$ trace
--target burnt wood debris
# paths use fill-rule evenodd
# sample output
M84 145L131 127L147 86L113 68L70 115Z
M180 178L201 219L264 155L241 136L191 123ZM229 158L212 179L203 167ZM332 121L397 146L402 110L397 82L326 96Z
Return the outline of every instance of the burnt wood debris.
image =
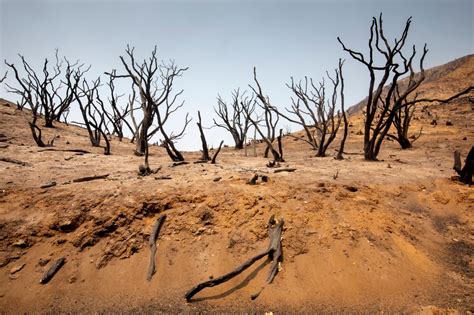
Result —
M65 263L66 261L67 260L63 257L55 261L55 263L47 270L43 276L40 281L41 284L47 284L54 276Z
M454 164L453 168L457 173L459 176L459 180L465 184L470 185L472 185L472 179L474 171L474 146L472 146L465 160L464 166L462 168L461 161L461 154L457 149L454 153Z
M235 277L244 271L257 261L266 256L271 263L266 282L267 284L271 284L275 277L278 271L283 258L281 239L282 236L284 221L282 217L278 222L273 214L268 221L268 229L269 243L268 248L264 251L251 258L239 266L234 270L220 277L205 281L195 286L187 292L184 296L187 302L190 302L196 294L205 288L209 287L213 287L225 282ZM255 294L250 298L254 299L259 294Z
M162 226L166 218L166 215L161 215L157 220L154 225L151 233L149 238L150 256L149 270L148 271L147 280L150 282L156 270L155 257L156 255L157 247L156 243Z

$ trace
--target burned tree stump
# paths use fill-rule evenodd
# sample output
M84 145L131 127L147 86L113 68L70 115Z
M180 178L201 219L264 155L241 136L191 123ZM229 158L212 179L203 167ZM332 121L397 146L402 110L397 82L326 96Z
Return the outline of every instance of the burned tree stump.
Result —
M454 162L453 169L457 172L459 176L459 180L465 184L470 185L472 185L472 179L474 171L474 145L470 150L466 158L464 165L465 166L461 168L461 156L459 151L455 151L454 154Z
M254 174L252 178L247 181L247 184L250 185L256 185L256 183L258 179L259 175L258 177L258 174Z
M156 242L159 235L160 230L166 218L166 215L162 215L156 222L154 226L150 235L149 242L150 250L151 252L149 268L148 273L147 280L150 281L156 270L155 259L156 252L157 248Z
M215 164L216 162L217 155L218 155L221 150L222 146L224 142L223 139L220 143L220 144L217 150L214 154L211 161L211 164Z
M268 224L268 234L270 239L268 248L264 251L251 258L238 267L234 270L220 277L203 282L197 285L187 292L184 296L187 302L191 301L192 297L205 288L209 287L213 287L230 280L244 271L257 261L266 256L271 260L271 265L266 283L271 284L278 271L280 262L282 261L282 253L281 238L284 222L283 217L278 221L274 220L274 215L272 215Z
M66 260L63 256L62 258L60 258L49 268L40 281L41 284L45 284L49 282L54 276L61 267L65 264Z

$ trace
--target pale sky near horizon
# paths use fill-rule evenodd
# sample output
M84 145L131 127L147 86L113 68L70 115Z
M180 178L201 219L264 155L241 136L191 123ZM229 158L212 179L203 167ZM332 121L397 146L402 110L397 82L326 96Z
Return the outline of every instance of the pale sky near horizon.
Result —
M421 50L426 41L430 50L425 62L427 68L473 53L474 43L473 34L474 0L409 0L397 1L391 0L279 1L143 1L94 1L54 0L45 1L0 0L0 75L6 71L3 60L18 63L18 53L24 55L35 68L39 69L45 57L52 58L57 47L62 55L93 65L87 76L92 79L100 75L105 83L103 72L115 68L120 72L124 72L118 56L123 55L127 44L134 45L138 60L149 56L154 44L158 46L159 57L165 60L174 59L178 65L190 68L176 83L176 89L184 89L183 97L185 104L167 129L179 130L186 111L193 117L185 138L178 142L178 148L195 150L200 148L196 119L198 108L203 113L204 125L211 126L217 94L230 101L231 90L239 87L246 90L252 81L252 70L255 65L260 81L273 104L282 108L290 104L290 90L285 86L291 75L297 79L307 75L317 80L337 66L338 58L346 59L344 68L346 107L354 105L367 95L367 71L343 51L336 38L340 36L349 48L366 52L371 18L383 12L385 33L390 38L399 36L409 15L413 17L407 48L414 44ZM222 138L232 146L231 137L222 129L205 130L210 144L216 146ZM15 99L1 85L0 98ZM129 81L120 86L120 93L129 93ZM7 82L13 83L11 70ZM69 118L79 120L77 112Z

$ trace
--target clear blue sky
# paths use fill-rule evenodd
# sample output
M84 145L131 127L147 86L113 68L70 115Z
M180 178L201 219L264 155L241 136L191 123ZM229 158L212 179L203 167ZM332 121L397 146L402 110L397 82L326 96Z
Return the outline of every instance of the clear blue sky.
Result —
M392 0L260 1L77 1L70 0L42 1L0 0L0 28L1 74L6 70L3 61L18 62L17 53L24 54L34 67L38 68L45 57L52 57L57 47L63 55L93 65L88 77L95 77L114 68L122 69L119 58L123 54L127 43L136 46L137 57L146 58L156 43L161 58L175 60L178 65L191 67L177 83L177 88L184 88L185 105L179 113L189 112L195 118L199 108L203 114L204 124L210 127L217 94L229 99L231 90L237 87L246 88L252 81L252 69L255 64L263 88L275 105L283 107L289 104L291 95L285 84L291 76L299 78L305 75L318 79L337 65L338 58L345 58L346 106L355 104L367 95L367 74L365 69L343 52L335 37L340 36L349 47L365 51L372 16L384 13L385 34L392 38L399 35L407 18L413 15L413 21L407 44L417 44L420 51L425 41L430 51L426 59L426 68L445 63L456 58L473 53L473 23L474 9L472 0L424 0L396 1ZM198 149L200 145L194 118L184 139L177 144L179 148ZM231 138L220 129L206 130L211 144L217 145L222 137L231 145ZM170 129L179 129L182 120L172 120ZM122 93L128 93L128 83L119 86ZM13 98L1 87L0 97Z

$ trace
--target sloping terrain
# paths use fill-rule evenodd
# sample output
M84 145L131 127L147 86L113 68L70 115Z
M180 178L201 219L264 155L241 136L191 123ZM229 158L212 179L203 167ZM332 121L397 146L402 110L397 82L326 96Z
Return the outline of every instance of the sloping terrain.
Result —
M337 162L331 156L317 159L307 145L290 137L284 139L284 166L295 167L297 171L276 173L265 165L268 161L261 157L264 147L258 146L259 157L226 147L219 156L217 164L190 164L173 167L163 148L151 147L151 168L162 167L158 173L147 177L136 176L142 158L133 155L133 144L112 139L112 155L104 156L101 148L90 147L86 132L81 128L60 124L54 129L43 128L46 140L56 136L54 152L35 147L28 128L29 111L17 111L12 104L2 100L0 107L0 156L24 161L24 165L0 161L0 309L4 313L118 313L265 312L283 313L346 312L433 313L440 310L467 312L474 306L474 190L452 179L452 152L459 149L464 157L474 142L474 104L465 97L461 102L430 107L430 112L438 116L438 126L429 125L433 117L424 112L417 111L413 131L423 128L423 134L411 150L401 150L394 142L386 141L378 162L365 162L361 153L363 137L357 133L362 128L360 115L352 115L345 159ZM264 286L269 264L263 260L225 284L204 290L190 303L185 302L184 293L197 283L226 273L268 246L266 225L271 214L285 219L283 238L284 261L273 283L267 286L253 302L250 297ZM149 259L148 238L154 223L161 214L168 215L158 239L157 271L150 283L146 279ZM459 79L460 89L474 80L470 56L467 65L444 74L431 83L433 90L440 90ZM66 257L66 264L47 285L38 283L44 272L60 257ZM268 175L270 181L249 185L245 182L255 173ZM72 182L76 177L110 174L107 178L88 182ZM185 152L185 158L191 162L199 159L199 152ZM68 150L83 149L91 152L82 155ZM45 188L40 187L53 180L56 186ZM170 176L167 181L158 176ZM453 125L444 124L448 118Z
M428 69L425 69L425 79L422 83L417 91L419 94L418 99L426 98L439 99L446 99L468 87L474 85L474 55L468 55L454 60L445 64ZM367 102L367 98L348 109L349 114L358 114L364 107ZM400 80L400 85L408 84L408 78Z

